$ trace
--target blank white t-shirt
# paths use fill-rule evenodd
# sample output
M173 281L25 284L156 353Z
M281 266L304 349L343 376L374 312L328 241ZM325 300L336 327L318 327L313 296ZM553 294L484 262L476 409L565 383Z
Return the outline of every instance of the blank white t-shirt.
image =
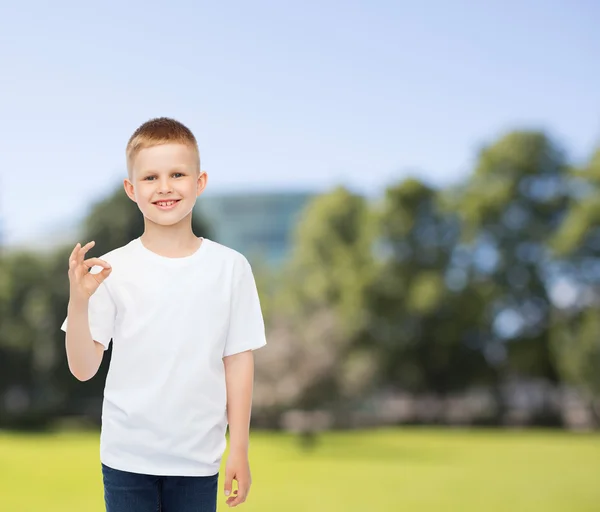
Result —
M205 238L195 254L180 258L163 257L151 251L138 238L102 256L112 267L112 272L89 300L89 321L92 337L107 349L112 338L112 356L104 391L100 445L101 462L114 469L153 475L207 476L217 474L226 445L226 387L223 357L244 351L258 349L266 344L264 323L253 273L247 259L237 251ZM101 267L93 267L92 272L99 272ZM66 318L61 329L66 331Z

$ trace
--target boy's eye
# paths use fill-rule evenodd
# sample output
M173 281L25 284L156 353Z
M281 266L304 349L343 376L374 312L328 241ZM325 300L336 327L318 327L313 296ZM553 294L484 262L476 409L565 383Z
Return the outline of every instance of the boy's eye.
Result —
M177 172L172 174L174 175L172 176L179 177L184 176L184 174L182 173ZM151 180L155 178L154 176L148 176L143 180Z

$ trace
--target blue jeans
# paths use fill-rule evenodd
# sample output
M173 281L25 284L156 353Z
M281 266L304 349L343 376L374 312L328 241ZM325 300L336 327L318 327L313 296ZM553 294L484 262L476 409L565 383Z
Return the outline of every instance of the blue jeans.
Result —
M155 476L132 473L114 469L102 464L105 504L107 512L216 512L217 508L218 473L212 476L201 477L177 476Z

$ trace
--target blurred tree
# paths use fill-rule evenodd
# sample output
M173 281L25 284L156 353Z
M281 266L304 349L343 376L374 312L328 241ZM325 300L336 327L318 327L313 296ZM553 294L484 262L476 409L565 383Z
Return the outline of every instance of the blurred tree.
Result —
M314 199L299 222L292 259L277 275L257 264L255 270L268 323L271 349L257 352L256 404L264 407L312 409L339 399L352 400L376 386L392 384L412 390L446 392L491 379L490 363L497 369L496 382L511 373L571 382L585 390L591 401L600 394L597 368L600 358L598 307L600 276L600 149L585 168L568 170L561 153L548 137L538 132L512 132L482 150L474 173L461 188L438 192L413 179L389 187L381 204L371 207L364 198L342 187ZM45 258L21 251L0 257L0 425L12 421L33 421L42 414L91 412L99 420L103 384L110 359L109 351L96 378L83 384L70 375L64 353L64 333L59 329L66 314L68 299L67 259L76 241ZM143 234L143 217L120 186L111 196L93 206L84 222L82 242L96 240L91 256L99 256ZM192 226L197 235L211 237L210 228L196 215Z
M510 133L481 151L476 169L466 185L457 207L464 224L465 241L469 244L471 277L490 286L490 301L487 308L487 321L491 327L487 353L490 360L504 366L504 370L522 375L543 377L555 382L558 377L549 346L549 316L550 300L547 288L547 278L552 264L547 245L561 224L567 208L568 172L562 152L544 133L523 131Z
M277 414L289 408L305 408L309 409L337 400L339 396L335 378L340 371L340 367L348 349L348 338L344 337L337 316L331 309L324 308L320 311L312 311L309 316L294 315L277 313L269 323L268 336L270 343L268 350L261 350L256 353L256 378L253 403L262 412L266 411Z
M304 312L319 311L324 307L332 307L340 317L344 329L351 335L366 321L365 306L365 290L373 274L373 261L371 248L373 241L373 220L367 203L363 197L352 193L343 187L339 187L331 192L315 198L308 206L299 220L297 229L294 235L294 247L290 262L285 271L290 288L293 307Z
M414 179L409 179L388 188L379 211L378 244L378 274L369 291L370 325L364 339L368 344L377 347L379 354L380 376L384 384L390 384L413 391L431 391L442 393L465 387L484 377L486 366L480 350L482 302L467 285L466 276L461 274L461 269L451 268L452 255L460 235L458 219L441 210L438 196L434 190Z
M583 168L575 168L571 170L569 184L570 199L568 213L552 241L552 247L558 256L568 256L572 262L579 264L585 264L588 258L597 259L600 255L600 148L598 148L590 160L589 164ZM585 281L590 276L586 276Z
M556 365L564 382L576 386L595 414L597 422L600 426L600 367L600 321L599 308L595 307L566 311L554 311L553 322L551 333L552 347L554 351Z
M600 149L597 149L586 167L572 169L571 176L570 199L568 213L552 242L556 263L551 284L556 306L553 318L553 340L554 359L563 380L581 388L593 405L600 423L600 374L598 370L600 363L600 329L598 305L600 301Z
M257 356L257 387L259 396L264 382L279 386L282 395L278 402L313 409L324 402L337 400L341 397L357 396L370 385L372 375L376 370L370 353L353 351L356 336L368 318L365 299L365 290L373 274L373 260L371 250L373 237L372 218L368 205L363 198L342 187L338 187L329 193L317 197L309 204L298 222L291 259L280 274L284 281L277 300L269 303L271 331L269 335L277 340L272 344L281 346L282 350L271 349L263 357Z
M65 352L65 334L60 328L66 316L69 299L68 260L74 244L58 248L48 259L50 301L49 306L51 310L52 326L48 342L53 346L56 360L53 380L60 399L60 407L58 412L62 415L87 415L93 420L99 419L103 384L108 362L105 356L100 372L101 377L92 379L86 382L80 382L70 373Z
M5 355L8 364L3 364L0 380L0 393L5 399L0 405L0 422L25 425L42 424L44 418L56 405L56 394L51 384L55 360L52 346L47 343L47 334L52 322L48 278L48 267L44 258L31 253L20 251L11 253L3 257L0 273L0 310L2 314L0 325L0 351Z

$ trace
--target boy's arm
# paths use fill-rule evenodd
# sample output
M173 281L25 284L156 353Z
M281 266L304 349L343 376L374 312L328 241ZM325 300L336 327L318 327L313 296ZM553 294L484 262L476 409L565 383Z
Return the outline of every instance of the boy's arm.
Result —
M90 298L95 294L104 280L110 275L112 268L108 262L98 258L85 259L86 254L96 243L92 241L83 246L78 242L69 257L69 267L68 274L70 286L70 295L66 328L62 327L66 334L66 350L69 369L78 380L85 381L90 379L96 374L103 357L104 347L101 343L94 341L89 321ZM106 317L110 318L113 314L112 308L99 308ZM102 268L100 272L90 271L96 266ZM94 336L98 336L99 331L96 326ZM106 338L106 333L100 335Z
M224 357L227 394L227 410L230 438L230 450L241 453L247 454L249 442L249 432L253 389L254 371L254 360L252 350L242 352Z
M91 379L97 372L102 360L104 351L104 346L92 339L89 325L88 312L89 300L79 299L70 301L68 307L68 311L66 335L66 350L68 363L70 371L78 380L83 381Z
M224 357L227 394L227 411L230 439L230 452L225 471L224 491L226 496L231 495L233 479L237 481L237 490L227 499L227 504L234 507L244 502L248 495L251 484L251 477L249 463L249 433L253 388L254 360L252 350L249 350Z

